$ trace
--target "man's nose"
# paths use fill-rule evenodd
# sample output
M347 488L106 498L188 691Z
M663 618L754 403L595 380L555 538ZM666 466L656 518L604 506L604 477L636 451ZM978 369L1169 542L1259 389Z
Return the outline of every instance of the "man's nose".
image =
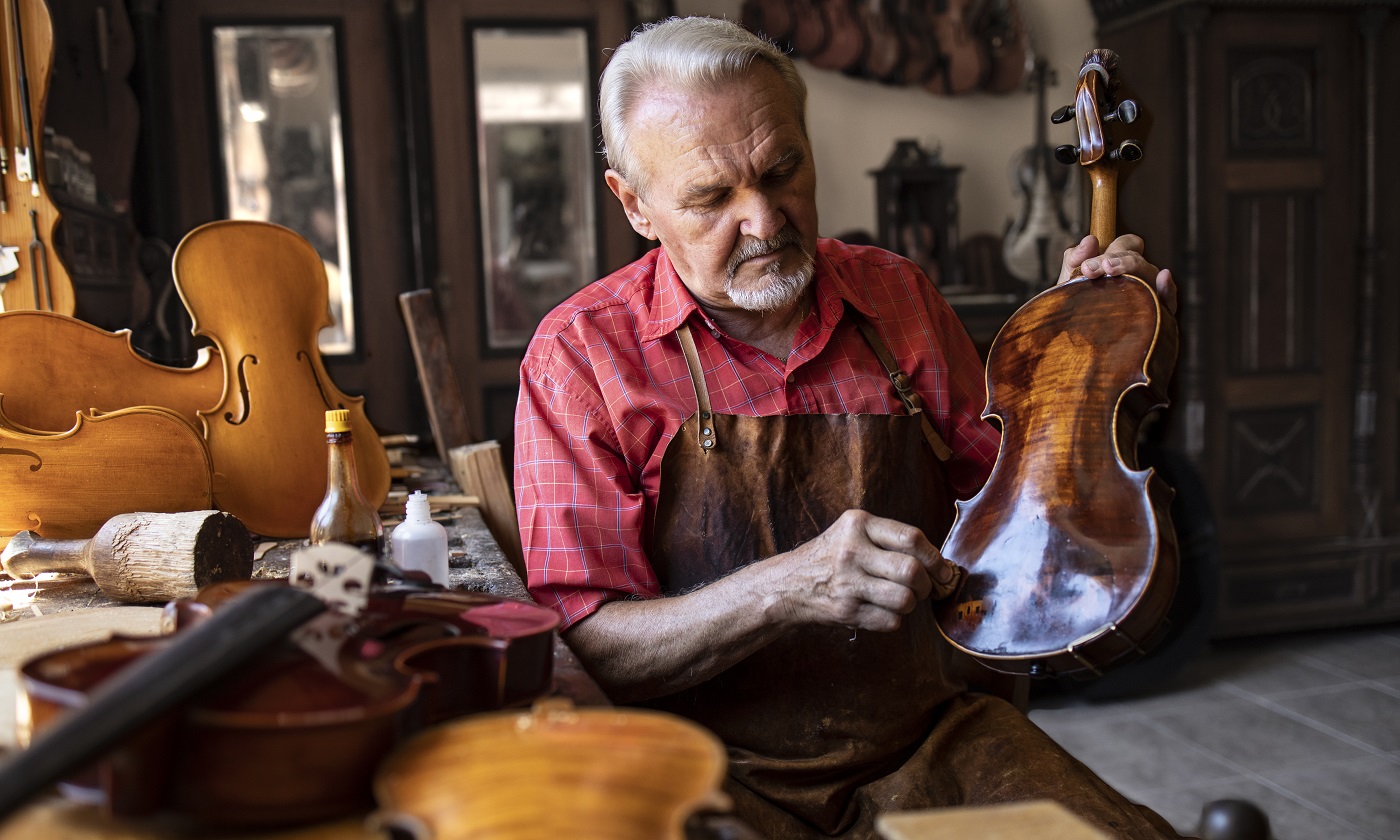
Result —
M761 190L754 190L745 198L743 219L741 223L741 233L763 240L773 239L786 226L787 220L775 197Z

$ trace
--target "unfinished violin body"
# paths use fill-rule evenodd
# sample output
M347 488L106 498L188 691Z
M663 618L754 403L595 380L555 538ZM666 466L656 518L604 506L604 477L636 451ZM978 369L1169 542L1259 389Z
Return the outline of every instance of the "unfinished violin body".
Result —
M206 224L187 234L173 254L174 283L194 321L193 334L211 339L222 362L223 391L215 406L198 412L217 475L216 506L237 515L253 532L270 537L304 537L326 489L325 410L349 409L360 488L371 505L379 507L387 496L390 483L388 455L365 414L362 399L339 392L325 368L316 342L320 329L331 325L324 265L314 248L295 232L274 224L249 221L223 221Z
M200 429L199 410L208 410L218 403L223 386L223 365L210 349L201 349L197 363L191 368L168 367L151 362L132 348L130 331L109 332L69 316L43 311L0 312L0 380L5 390L5 413L11 422L34 430L57 432L71 429L75 413L93 409L109 412L136 406L152 405L170 409L185 418L195 429Z
M92 537L111 517L135 511L166 513L209 509L212 505L212 470L209 454L199 433L184 419L168 409L149 406L129 408L109 413L76 413L67 432L37 432L9 421L0 405L0 543L24 529L34 531L49 539L84 539Z
M1145 652L1158 638L1177 585L1177 544L1169 513L1172 492L1151 469L1139 470L1135 451L1139 427L1148 413L1167 404L1166 386L1174 368L1178 344L1176 323L1150 283L1133 276L1073 279L1033 298L1006 322L988 353L986 418L996 418L1004 431L998 460L984 488L968 502L961 502L942 554L967 571L960 589L936 608L940 629L949 641L994 670L1037 676L1094 674ZM1113 161L1141 153L1132 140L1105 156L1098 111L1111 97L1113 54L1098 50L1086 58L1078 93L1081 146L1075 153L1094 179L1093 232L1103 247L1113 240Z

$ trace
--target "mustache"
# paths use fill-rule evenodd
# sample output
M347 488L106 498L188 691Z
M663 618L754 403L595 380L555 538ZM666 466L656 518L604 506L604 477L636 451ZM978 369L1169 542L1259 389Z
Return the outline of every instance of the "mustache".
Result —
M726 267L729 278L733 279L739 265L750 259L772 253L789 246L796 246L804 251L800 234L790 225L786 225L773 238L765 240L749 239L740 243L729 259Z

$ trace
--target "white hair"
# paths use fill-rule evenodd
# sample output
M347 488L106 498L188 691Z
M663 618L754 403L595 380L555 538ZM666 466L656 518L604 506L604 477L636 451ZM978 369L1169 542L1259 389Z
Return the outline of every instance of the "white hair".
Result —
M705 17L672 18L642 27L615 51L601 78L599 112L605 155L609 166L621 174L633 190L644 195L646 174L633 156L628 139L628 121L645 93L659 87L691 94L716 92L729 82L745 77L756 59L767 62L777 71L792 97L801 128L805 134L806 86L790 58L771 42L728 20Z

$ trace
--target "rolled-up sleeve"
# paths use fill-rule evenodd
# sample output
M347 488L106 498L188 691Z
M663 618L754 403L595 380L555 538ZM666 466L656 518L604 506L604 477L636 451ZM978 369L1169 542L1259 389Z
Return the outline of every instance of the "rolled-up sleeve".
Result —
M515 420L515 485L529 592L537 602L559 611L567 628L611 600L628 597L657 597L661 591L642 546L646 509L643 490L633 482L601 400L593 401L587 396L588 365L564 366L564 372L542 370L537 359L528 359L521 369L520 393Z

